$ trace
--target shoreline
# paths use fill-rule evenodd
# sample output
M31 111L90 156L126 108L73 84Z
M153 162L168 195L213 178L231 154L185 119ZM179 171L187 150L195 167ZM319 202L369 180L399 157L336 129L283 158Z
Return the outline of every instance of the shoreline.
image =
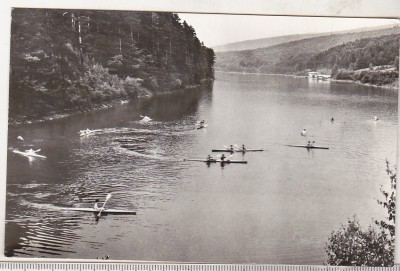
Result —
M188 91L196 89L202 86L202 84L198 85L189 85L185 87L160 93L153 93L141 96L134 99L117 99L95 105L90 108L72 109L65 109L64 112L55 112L51 113L47 116L45 116L35 119L36 118L21 120L22 121L16 120L11 120L8 117L8 128L15 127L26 125L42 123L49 121L57 120L65 118L72 116L76 114L80 114L102 110L109 109L121 105L127 104L143 99L148 99L155 96L162 95L169 95L177 91ZM206 79L206 81L215 80L213 79Z
M335 82L350 83L355 84L363 86L370 87L386 89L395 90L399 90L399 83L398 79L396 80L394 84L386 85L382 85L380 86L366 83L362 83L359 81L349 80L331 79L327 80L330 81ZM248 74L253 75L265 75L282 76L295 78L304 79L308 79L308 76L289 74L269 73L255 73L247 72L245 73L241 72L221 71L216 71L214 72L233 74L240 74L244 75ZM323 81L326 82L328 81Z

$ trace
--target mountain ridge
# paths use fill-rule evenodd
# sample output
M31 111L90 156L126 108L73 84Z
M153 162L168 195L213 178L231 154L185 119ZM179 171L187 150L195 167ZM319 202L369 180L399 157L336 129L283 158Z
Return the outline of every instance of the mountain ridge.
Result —
M355 33L359 33L379 30L391 28L400 26L399 24L389 24L387 25L371 27L362 27L353 29L330 32L312 33L298 34L279 36L247 40L230 43L215 46L211 46L215 52L241 51L246 50L251 50L268 47L289 42L299 40L311 38L315 37L333 35L338 34Z

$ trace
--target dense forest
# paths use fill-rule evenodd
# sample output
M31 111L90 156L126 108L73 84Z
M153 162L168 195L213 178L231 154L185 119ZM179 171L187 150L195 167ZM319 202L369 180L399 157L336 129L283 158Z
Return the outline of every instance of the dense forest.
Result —
M399 39L400 35L387 35L385 36L360 39L353 42L349 42L329 49L320 53L314 55L308 59L287 59L278 63L278 65L285 66L291 66L295 65L297 71L308 69L316 70L325 68L333 70L336 69L343 69L356 70L368 68L372 66L393 65L396 58L399 54Z
M361 38L359 33L340 34L310 38L281 44L265 48L251 50L217 53L217 58L216 69L223 71L267 73L306 74L306 70L321 70L336 72L341 69L346 69L355 70L369 68L372 66L393 65L397 63L396 58L399 54L399 47L400 27L394 27L385 29L362 33Z
M193 28L185 22L181 22L177 14L169 13L115 11L28 9L14 9L12 13L11 34L9 111L10 122L18 122L76 110L87 110L112 101L131 99L156 93L164 93L177 89L200 84L204 79L213 79L214 75L213 67L215 59L214 51L199 41Z

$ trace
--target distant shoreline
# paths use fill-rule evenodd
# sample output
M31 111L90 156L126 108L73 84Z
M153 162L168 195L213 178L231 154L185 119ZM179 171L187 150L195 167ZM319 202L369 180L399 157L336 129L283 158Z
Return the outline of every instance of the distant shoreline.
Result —
M365 83L361 83L360 81L348 80L329 79L329 81L335 82L350 83L364 86L378 88L394 90L398 90L399 88L399 84L398 79L394 84L388 85L381 85L381 86ZM282 76L296 78L304 79L308 79L308 77L306 76L289 74L269 73L257 73L247 72L243 73L243 72L222 71L215 71L215 73L239 74L246 75L246 74L257 75L267 75Z

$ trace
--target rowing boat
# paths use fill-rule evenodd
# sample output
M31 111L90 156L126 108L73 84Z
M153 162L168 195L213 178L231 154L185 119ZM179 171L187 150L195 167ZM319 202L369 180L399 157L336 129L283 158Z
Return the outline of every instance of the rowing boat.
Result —
M196 161L210 163L224 163L222 164L228 163L226 164L232 163L236 163L247 164L247 161L239 160L226 160L214 159L210 160L204 159L186 159L183 161Z
M102 214L106 215L107 214L119 215L117 214L126 215L136 215L136 211L125 210L109 209L103 209L102 212ZM60 208L61 210L72 211L84 212L97 213L101 210L97 209L91 208Z
M245 149L247 150L239 149L232 149L234 150L228 149L212 149L212 152L240 152L244 153L247 152L256 152L263 151L263 149Z
M13 150L14 153L22 155L26 157L31 157L46 158L46 156L40 155L33 151L28 150L24 152L16 150Z
M288 145L286 146L293 147L303 148L312 149L318 149L329 150L329 148L327 147L314 146L302 145Z

